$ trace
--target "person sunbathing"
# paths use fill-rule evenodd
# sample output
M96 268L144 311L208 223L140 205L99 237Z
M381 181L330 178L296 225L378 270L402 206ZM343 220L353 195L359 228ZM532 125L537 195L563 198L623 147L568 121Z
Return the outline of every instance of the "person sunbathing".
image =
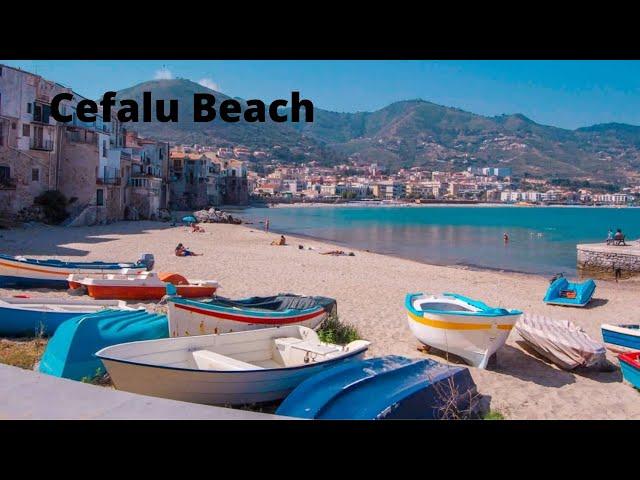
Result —
M203 228L198 225L194 223L193 225L192 223L192 233L204 233L205 231Z
M280 239L279 240L275 240L271 242L271 245L278 246L282 246L286 245L286 240L284 235L281 235Z
M175 249L175 255L180 257L193 256L201 256L204 254L197 254L193 252L192 252L185 247L184 247L182 243L179 243Z

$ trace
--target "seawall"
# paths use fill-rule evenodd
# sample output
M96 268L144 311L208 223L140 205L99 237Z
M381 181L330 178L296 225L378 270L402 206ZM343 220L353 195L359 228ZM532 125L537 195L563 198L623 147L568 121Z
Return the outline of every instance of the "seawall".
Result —
M619 270L621 278L627 278L640 275L640 241L629 241L626 246L607 245L605 242L594 244L581 244L577 245L577 266L578 272L582 275L608 279L615 278L616 270Z

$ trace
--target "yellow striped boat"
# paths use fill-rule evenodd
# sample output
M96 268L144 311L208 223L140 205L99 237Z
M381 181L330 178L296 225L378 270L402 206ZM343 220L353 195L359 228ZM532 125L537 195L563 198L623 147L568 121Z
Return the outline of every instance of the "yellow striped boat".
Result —
M413 334L424 344L442 351L454 354L462 358L472 365L482 369L486 368L489 359L505 342L512 328L522 314L522 311L490 307L482 302L452 293L445 293L441 295L426 295L422 293L407 294L405 301L409 326Z

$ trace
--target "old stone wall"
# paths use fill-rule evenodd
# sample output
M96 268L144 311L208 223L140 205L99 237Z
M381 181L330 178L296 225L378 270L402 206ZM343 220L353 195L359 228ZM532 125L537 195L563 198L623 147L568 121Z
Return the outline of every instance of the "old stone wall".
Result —
M609 246L605 248L601 245L577 245L577 267L580 273L601 278L614 278L618 268L623 279L633 276L640 275L640 248L633 244L626 246Z

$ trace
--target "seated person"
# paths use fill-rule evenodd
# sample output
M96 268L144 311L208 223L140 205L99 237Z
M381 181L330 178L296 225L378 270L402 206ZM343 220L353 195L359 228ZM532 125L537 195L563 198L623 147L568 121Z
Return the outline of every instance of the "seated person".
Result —
M613 242L613 233L611 229L610 228L607 235L606 244L609 245Z
M280 238L277 242L276 240L272 241L271 245L279 246L283 246L286 245L286 240L283 234Z
M620 231L622 230L618 228L613 238L614 240L614 244L617 245L621 245L626 246L624 234Z
M192 226L192 233L204 233L205 231L204 229L195 223L193 223Z
M180 257L193 256L200 256L203 254L197 254L192 252L185 247L184 247L182 243L180 243L176 246L175 251L175 255Z

